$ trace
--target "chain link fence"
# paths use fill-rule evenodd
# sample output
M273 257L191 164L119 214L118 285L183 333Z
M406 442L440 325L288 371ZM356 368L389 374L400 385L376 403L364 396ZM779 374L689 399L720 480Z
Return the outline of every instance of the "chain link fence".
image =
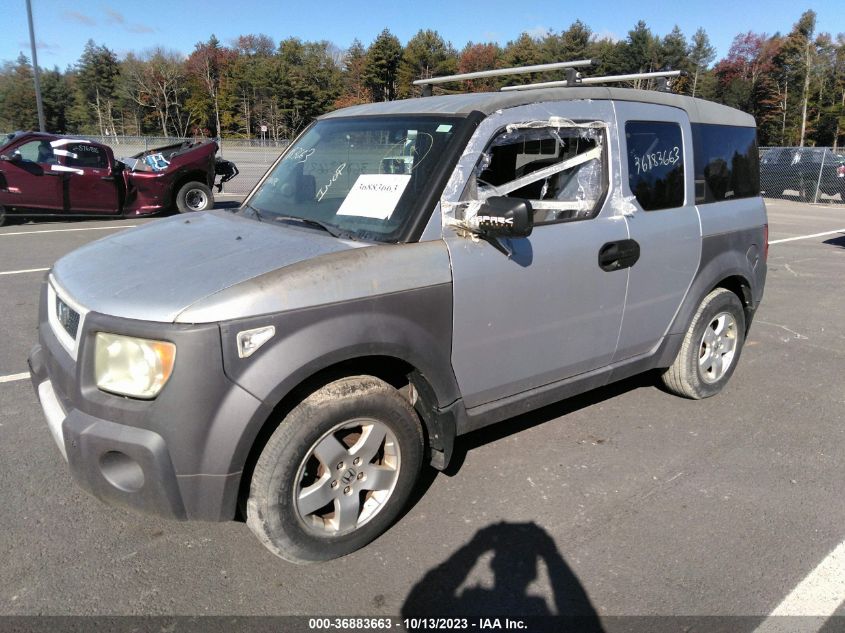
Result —
M224 139L222 145L222 157L234 163L240 172L238 176L231 181L224 184L224 191L228 193L245 195L250 191L287 146L290 141L264 142L248 139Z
M780 198L798 200L803 202L845 205L845 150L822 147L769 147L760 149L760 170L761 190L765 198Z

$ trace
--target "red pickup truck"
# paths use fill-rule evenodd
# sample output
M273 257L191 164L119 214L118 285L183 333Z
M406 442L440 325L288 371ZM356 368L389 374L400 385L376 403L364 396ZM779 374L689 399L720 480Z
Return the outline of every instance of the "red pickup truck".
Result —
M237 169L233 163L215 157L218 145L213 140L187 141L153 149L125 158L115 159L111 147L88 140L34 132L18 132L0 140L0 225L10 216L116 216L127 217L148 215L175 208L182 212L210 209L215 204L212 189L218 176L218 193L222 184L237 175Z

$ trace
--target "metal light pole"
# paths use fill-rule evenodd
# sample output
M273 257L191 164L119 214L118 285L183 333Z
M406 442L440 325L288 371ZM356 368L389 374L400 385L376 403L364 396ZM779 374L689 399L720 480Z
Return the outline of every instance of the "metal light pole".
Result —
M31 47L32 57L32 61L37 108L39 123L39 128L42 133L46 131L40 83L39 69L37 61L36 47L31 6L31 0L26 0Z

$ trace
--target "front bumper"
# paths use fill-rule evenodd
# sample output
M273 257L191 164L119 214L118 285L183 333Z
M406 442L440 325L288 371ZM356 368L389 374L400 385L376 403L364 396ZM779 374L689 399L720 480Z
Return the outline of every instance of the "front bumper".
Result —
M31 378L46 416L49 428L70 469L71 474L80 486L103 501L163 517L183 520L188 518L168 451L161 436L154 432L125 426L90 416L76 409L65 411L41 362L42 350L38 345L32 352L29 359Z
M38 344L33 349L28 359L32 383L43 409L50 430L74 478L80 486L104 502L172 519L217 521L234 519L242 470L252 442L249 429L269 415L268 407L224 376L219 331L216 326L178 326L121 320L89 312L79 337L78 360L74 360L55 335L45 313L43 292ZM109 331L176 342L179 356L170 381L155 400L143 401L108 394L97 389L92 375L94 332Z
M66 411L47 373L42 346L33 349L28 360L32 382L46 417L49 429L69 467L71 474L80 486L103 501L168 518L184 520L188 517L168 450L162 437L156 433L148 430L129 427L94 417L76 409Z

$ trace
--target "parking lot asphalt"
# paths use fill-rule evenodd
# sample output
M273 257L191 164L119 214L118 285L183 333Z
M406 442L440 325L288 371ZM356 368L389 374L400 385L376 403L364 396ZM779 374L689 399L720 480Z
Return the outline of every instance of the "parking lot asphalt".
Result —
M410 508L392 529L367 548L343 559L315 566L296 567L271 556L241 523L208 524L170 522L106 506L77 488L51 438L29 381L15 376L26 371L26 353L35 341L37 294L44 272L60 256L89 241L150 220L12 225L0 228L0 546L0 614L189 614L397 615L403 613L565 613L612 615L750 615L749 630L779 606L845 539L845 376L845 208L778 201L769 203L770 245L767 290L734 377L721 395L699 402L676 398L654 386L654 376L637 377L460 438L456 463L447 474L428 471ZM827 594L841 600L841 583Z

